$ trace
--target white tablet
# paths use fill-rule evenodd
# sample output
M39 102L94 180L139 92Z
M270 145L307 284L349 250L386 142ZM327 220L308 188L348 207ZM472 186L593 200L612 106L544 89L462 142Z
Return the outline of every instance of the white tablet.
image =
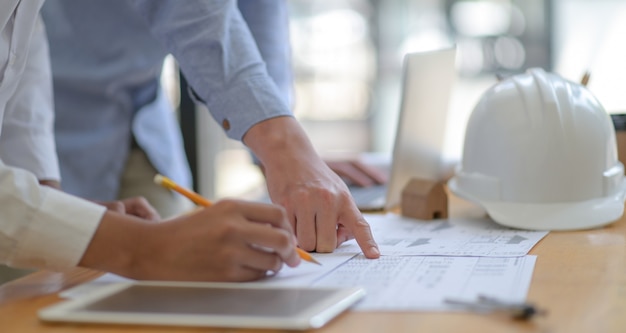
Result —
M103 286L86 295L39 310L39 318L44 321L97 323L224 327L294 329L302 329L319 328L362 298L366 294L362 288L321 288L281 287L250 284L226 283L150 282L127 282Z

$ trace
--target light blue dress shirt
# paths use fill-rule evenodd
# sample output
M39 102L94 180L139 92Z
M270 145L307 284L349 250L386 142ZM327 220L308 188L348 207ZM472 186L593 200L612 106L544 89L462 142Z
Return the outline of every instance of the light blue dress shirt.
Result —
M290 114L291 73L288 66L289 56L287 9L284 0L239 0L239 11L235 0L47 0L42 11L48 33L54 84L56 115L55 126L63 189L67 192L91 199L115 200L133 136L158 171L184 185L190 186L190 172L184 153L180 131L168 100L160 87L159 80L164 57L169 53L173 54L196 95L208 108L218 123L228 122L231 126L225 133L232 139L240 140L250 127L263 120ZM250 31L260 46L260 53ZM246 17L250 30L242 18ZM268 66L263 61L261 55L267 60Z

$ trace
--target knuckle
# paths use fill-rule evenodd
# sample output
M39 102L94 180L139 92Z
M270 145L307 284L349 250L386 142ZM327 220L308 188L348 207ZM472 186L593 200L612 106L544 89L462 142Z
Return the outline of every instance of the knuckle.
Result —
M237 266L231 265L226 267L223 271L224 276L226 280L231 281L239 281L242 279L239 268Z
M272 220L273 221L286 221L287 217L287 212L285 208L280 205L276 205L272 204L274 205L268 205L266 210L268 218Z
M336 196L336 194L330 191L326 190L322 191L320 191L318 192L318 196L325 204L329 205L335 200Z
M234 237L239 234L241 233L241 226L237 223L236 223L232 220L228 220L221 224L219 228L217 228L218 230L219 235L224 238L229 238Z
M306 202L310 199L312 191L309 189L303 188L299 188L293 192L290 196L292 197L292 201L294 198L296 202Z
M224 199L216 203L215 207L223 210L227 212L235 212L239 210L240 208L240 202L236 200L230 199Z
M222 262L226 264L226 266L230 269L234 267L235 267L238 262L237 259L238 257L236 251L232 248L228 247L224 247L220 252L220 257Z
M285 208L283 206L275 205L275 212L277 219L284 220L288 219L287 218L287 212Z
M287 249L291 247L292 247L292 239L291 234L283 230L279 230L279 232L277 235L276 244L279 248L283 249Z
M282 268L283 264L282 260L279 257L275 256L274 256L272 261L271 268L272 271L277 272Z
M316 245L314 240L304 239L299 238L298 240L300 248L301 248L304 250L309 252L317 250L316 249Z
M120 201L115 201L111 203L110 208L115 211L119 212L123 212L125 211L125 207L123 203Z
M251 274L250 278L247 278L248 281L254 280L258 280L263 278L267 276L267 272L265 271L256 271Z
M355 223L355 227L360 228L370 229L369 228L369 224L365 219L363 216L361 216L357 218Z
M341 202L350 202L353 200L352 197L352 196L349 191L345 190L347 191L341 191L339 194L339 195Z

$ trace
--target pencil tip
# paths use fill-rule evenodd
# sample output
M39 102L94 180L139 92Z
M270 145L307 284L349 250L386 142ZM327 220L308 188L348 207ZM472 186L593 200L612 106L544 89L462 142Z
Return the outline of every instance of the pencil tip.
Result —
M310 263L311 262L320 266L322 266L322 264L313 257L311 255L310 259Z

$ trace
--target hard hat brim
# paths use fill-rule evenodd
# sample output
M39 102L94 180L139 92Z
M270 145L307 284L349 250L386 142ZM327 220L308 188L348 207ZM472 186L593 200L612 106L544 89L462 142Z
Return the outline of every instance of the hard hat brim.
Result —
M621 185L613 195L596 199L578 202L554 203L549 204L517 203L482 200L471 195L458 186L457 181L453 177L448 183L448 187L452 192L461 197L481 205L495 222L504 226L522 229L539 230L579 230L597 228L607 225L617 220L624 214L624 201L626 194L626 180L622 181Z

